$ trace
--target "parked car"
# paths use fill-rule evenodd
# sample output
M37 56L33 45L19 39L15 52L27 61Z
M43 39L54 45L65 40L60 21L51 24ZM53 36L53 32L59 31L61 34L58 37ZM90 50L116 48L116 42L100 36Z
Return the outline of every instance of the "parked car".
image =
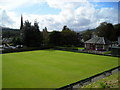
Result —
M16 45L16 48L23 48L23 45Z

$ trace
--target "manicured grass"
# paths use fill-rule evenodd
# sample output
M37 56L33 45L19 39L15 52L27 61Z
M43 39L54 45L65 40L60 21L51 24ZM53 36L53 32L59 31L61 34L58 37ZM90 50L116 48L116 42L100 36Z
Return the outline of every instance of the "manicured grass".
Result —
M77 81L81 80L99 73L104 71L115 67L118 66L118 59L115 57L104 56L88 54L71 52L55 50L37 50L39 51L35 51L23 52L15 53L3 54L3 88L58 88Z
M104 52L103 54L111 54L111 51L106 51L108 52Z
M120 82L120 81L117 80L119 80L118 77L118 73L116 73L114 74L109 76L100 80L99 80L96 82L90 84L82 87L83 88L119 88Z
M80 47L77 49L86 49L84 47Z

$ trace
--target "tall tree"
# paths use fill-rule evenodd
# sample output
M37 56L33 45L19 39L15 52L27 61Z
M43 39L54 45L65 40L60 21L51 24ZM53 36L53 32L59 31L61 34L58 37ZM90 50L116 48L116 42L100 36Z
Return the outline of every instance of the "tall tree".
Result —
M31 29L32 25L31 27L31 23L27 20L28 21L25 21L23 28L23 33L22 37L23 41L23 45L30 47L28 46L30 46L30 42L32 38Z
M120 24L115 24L114 27L115 33L116 31L116 39L119 35L120 37Z
M43 43L44 45L48 45L49 41L49 36L46 26L45 29L44 28L42 33L43 35Z
M32 30L33 34L32 32L33 36L33 42L34 40L33 44L33 47L37 47L41 46L42 42L43 39L42 34L39 29L39 26L37 21L34 22L33 31Z
M21 21L20 30L22 30L23 26L23 16L21 14Z
M71 30L66 26L64 26L61 33L62 37L62 45L66 45L69 46L73 45L77 45L79 42L77 35L77 33Z
M108 23L107 26L108 31L109 29L108 33L109 31L108 39L112 41L115 41L116 39L116 33L114 27L111 23Z
M110 23L104 22L100 24L96 29L96 34L101 37L104 37L112 41L116 40L115 39L114 35L115 37L115 33L113 25Z
M23 42L25 46L30 47L37 47L41 46L42 41L42 37L41 33L39 29L38 22L36 21L35 20L34 25L33 27L29 21L25 21L24 28L23 26L24 33L23 37L24 35L23 39L25 39L23 41L25 42Z
M20 32L20 37L23 43L23 36L24 38L23 33L24 35L23 26L24 26L23 23L23 16L21 14L21 19Z

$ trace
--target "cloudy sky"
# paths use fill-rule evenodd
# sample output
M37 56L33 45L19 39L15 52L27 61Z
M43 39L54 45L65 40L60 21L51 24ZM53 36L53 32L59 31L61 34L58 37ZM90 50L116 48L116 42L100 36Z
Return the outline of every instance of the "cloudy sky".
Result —
M119 0L78 0L0 0L0 26L4 26L12 28L18 28L20 27L20 23L21 13L23 16L24 21L27 20L28 20L33 24L36 19L39 23L39 27L41 31L44 27L47 27L49 31L54 30L61 30L64 25L66 25L70 28L76 31L79 31L84 30L89 28L90 29L97 27L100 23L105 21L113 24L117 24L118 22L118 2Z

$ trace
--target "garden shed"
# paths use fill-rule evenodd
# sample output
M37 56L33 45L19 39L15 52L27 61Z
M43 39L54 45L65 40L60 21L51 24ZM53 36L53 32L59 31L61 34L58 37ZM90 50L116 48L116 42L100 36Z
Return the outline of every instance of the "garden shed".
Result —
M111 47L111 41L103 37L94 37L85 42L85 49L92 50L100 50L101 51L105 50L109 50L109 47Z

